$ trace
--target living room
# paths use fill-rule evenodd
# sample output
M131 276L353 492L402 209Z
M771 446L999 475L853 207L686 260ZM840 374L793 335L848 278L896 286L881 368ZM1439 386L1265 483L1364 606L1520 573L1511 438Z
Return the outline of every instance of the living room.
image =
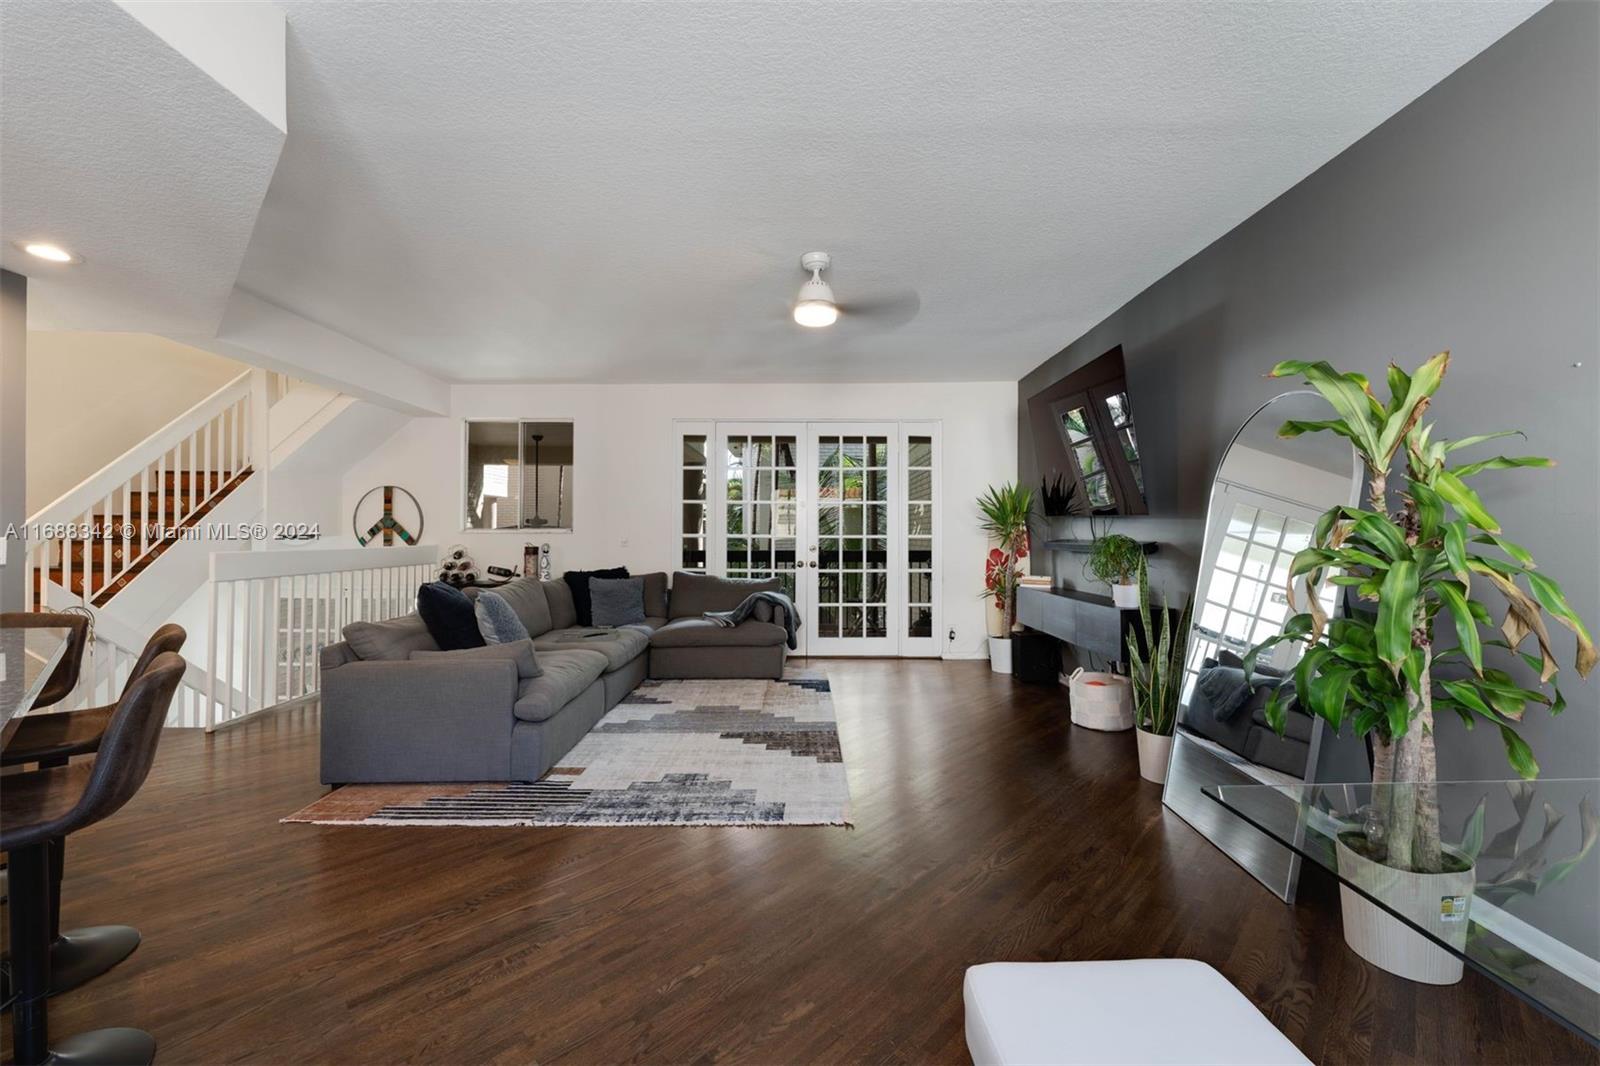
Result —
M1191 4L278 3L79 1L0 4L0 824L4 900L0 1056L17 1063L626 1061L1092 1063L1591 1062L1600 1043L1600 688L1593 628L1600 622L1600 3Z

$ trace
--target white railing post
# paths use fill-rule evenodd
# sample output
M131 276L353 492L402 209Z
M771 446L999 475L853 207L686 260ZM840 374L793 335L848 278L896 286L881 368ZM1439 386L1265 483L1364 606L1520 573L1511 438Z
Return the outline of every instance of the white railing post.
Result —
M269 484L270 448L268 372L258 368L251 372L250 389L246 411L248 420L250 437L248 448L248 455L258 486L260 509L263 516L269 516Z

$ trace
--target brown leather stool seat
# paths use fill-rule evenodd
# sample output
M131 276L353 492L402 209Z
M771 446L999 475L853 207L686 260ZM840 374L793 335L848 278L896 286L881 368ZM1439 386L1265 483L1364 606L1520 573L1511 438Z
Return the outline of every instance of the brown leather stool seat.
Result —
M115 708L114 704L63 713L34 713L22 718L0 756L0 766L34 763L56 764L71 757L95 752ZM180 626L169 623L161 627L149 638L129 674L129 683L146 671L160 653L180 651L186 639L186 631ZM40 617L83 619L75 615L44 615ZM36 700L36 707L46 705Z
M101 975L128 957L141 943L138 929L124 925L101 925L60 931L60 909L64 871L65 839L58 839L48 848L52 886L49 929L51 941L51 996L76 988ZM21 719L12 738L0 755L0 765L38 763L44 767L65 765L70 757L95 753L118 705L114 704L70 712L32 714ZM179 652L187 637L184 628L168 623L153 633L131 670L123 693L165 652ZM3 984L8 997L11 985L9 971ZM6 799L9 805L11 787L7 778Z
M0 626L9 629L38 628L65 628L71 631L70 643L62 657L31 706L35 709L50 706L67 697L77 685L88 639L89 617L78 613L26 612L2 612L0 616Z
M13 980L13 1047L15 1062L22 1066L52 1061L79 1063L149 1063L154 1059L155 1041L149 1034L132 1028L104 1029L78 1035L51 1047L47 1030L51 959L49 929L52 889L49 853L55 841L113 815L140 789L151 768L170 703L186 669L182 657L166 651L126 687L102 738L94 761L12 775L5 779L5 802L0 808L0 849L8 853Z

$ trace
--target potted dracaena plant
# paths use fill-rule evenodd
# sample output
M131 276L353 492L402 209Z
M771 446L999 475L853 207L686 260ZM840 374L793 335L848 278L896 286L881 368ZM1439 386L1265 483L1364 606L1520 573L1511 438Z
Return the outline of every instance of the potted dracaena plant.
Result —
M1033 508L1033 490L1008 483L998 488L990 487L977 502L981 518L980 527L995 544L987 558L984 597L993 599L1000 612L1000 633L988 635L991 669L1001 673L1011 673L1011 634L1016 624L1016 594L1022 571L1021 562L1027 556L1029 548L1029 523Z
M1086 575L1111 587L1113 601L1116 607L1123 609L1134 609L1140 606L1138 580L1144 560L1144 551L1140 543L1122 534L1107 533L1098 537L1092 542L1084 568Z
M1373 753L1373 801L1364 829L1340 832L1335 846L1342 874L1405 910L1409 920L1446 940L1464 940L1469 924L1454 906L1471 898L1474 878L1470 856L1442 843L1436 792L1435 716L1447 710L1469 727L1484 721L1499 732L1511 767L1523 778L1535 778L1539 766L1517 727L1530 707L1559 713L1566 704L1554 683L1558 668L1547 617L1576 634L1576 672L1585 677L1596 664L1596 646L1557 583L1538 571L1530 552L1507 536L1469 481L1481 472L1552 465L1545 458L1497 456L1456 465L1454 453L1516 432L1496 432L1443 441L1423 419L1451 360L1444 351L1409 375L1393 365L1387 372L1388 400L1379 399L1364 375L1338 372L1324 362L1282 361L1270 377L1300 376L1328 400L1337 417L1325 421L1284 423L1279 436L1331 431L1350 440L1367 468L1366 507L1333 507L1316 522L1311 544L1296 555L1289 571L1290 615L1281 632L1248 653L1247 672L1261 652L1278 642L1295 642L1303 648L1293 676L1293 697L1301 709L1370 739ZM1432 983L1451 983L1461 975L1460 960L1378 912L1361 895L1341 887L1346 941L1362 956L1390 972ZM1325 578L1376 608L1329 621L1315 594ZM1274 729L1284 731L1284 685L1264 708ZM1485 592L1505 601L1496 634ZM1436 631L1454 634L1454 646L1435 645Z
M1140 776L1159 785L1165 781L1179 704L1191 620L1192 600L1186 604L1176 628L1172 626L1171 611L1162 606L1159 635L1151 614L1147 565L1141 550L1135 566L1140 629L1136 639L1128 641L1129 673L1132 690Z

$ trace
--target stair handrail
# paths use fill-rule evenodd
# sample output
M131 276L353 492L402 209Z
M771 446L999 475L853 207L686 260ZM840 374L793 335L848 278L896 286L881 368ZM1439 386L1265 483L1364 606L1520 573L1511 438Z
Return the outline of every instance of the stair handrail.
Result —
M180 525L191 523L251 467L257 436L252 416L253 371L239 374L28 519L26 599L29 610L69 600L102 605L123 586L145 556L161 551ZM106 521L118 512L118 498L124 521L120 530L110 529ZM52 580L53 553L60 551L60 581ZM75 568L72 554L81 543L84 559ZM73 591L75 571L83 593ZM174 475L170 494L167 485L168 475Z
M241 398L249 396L251 372L247 370L229 381L113 460L29 518L30 525L63 521L83 513L103 500L108 492L114 491L151 464L150 457L165 454L193 435L195 431ZM249 449L250 439L245 433L245 448Z

